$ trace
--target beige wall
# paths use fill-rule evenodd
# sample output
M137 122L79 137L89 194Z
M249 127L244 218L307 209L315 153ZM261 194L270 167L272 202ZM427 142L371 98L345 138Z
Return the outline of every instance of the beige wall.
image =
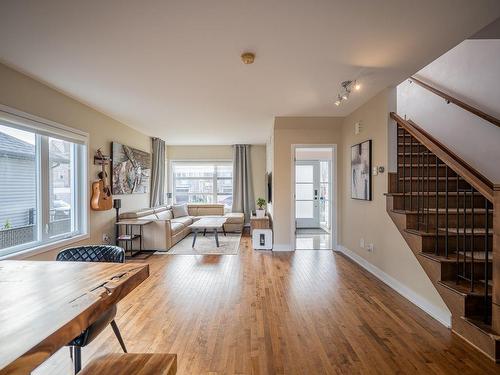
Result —
M0 64L0 103L22 111L48 119L89 133L89 178L88 185L90 197L91 182L96 179L99 168L93 165L92 161L95 151L101 146L106 153L110 153L110 145L113 140L149 152L151 148L149 137L78 102L39 82ZM112 239L114 235L114 210L102 212L90 211L90 239L80 243L101 243L103 233L108 233ZM123 210L129 210L149 206L149 194L135 194L133 195L115 196L122 199ZM58 249L32 257L34 259L53 259Z
M370 139L373 145L372 158L374 166L388 166L388 130L390 126L388 113L395 108L395 94L393 89L387 89L382 92L344 119L342 130L342 152L343 158L341 170L342 175L338 177L342 185L340 203L340 243L344 246L401 283L426 300L433 306L434 311L441 311L441 316L449 313L443 301L421 267L419 263L390 218L386 211L386 200L384 193L388 191L388 178L386 172L373 177L373 201L363 201L351 199L350 164L350 151L351 145ZM368 252L360 247L360 238L365 239L365 246L370 243L374 243L374 252ZM354 135L354 123L362 121L362 131L359 135Z
M171 193L170 168L170 161L175 160L232 160L232 146L227 145L197 146L167 146L167 163L168 167L167 174L167 191ZM266 145L251 145L251 162L253 185L255 200L259 197L265 197L266 148Z
M274 125L273 144L273 199L272 212L274 236L274 248L277 250L291 250L291 219L292 211L291 202L292 198L291 181L291 173L292 163L291 150L292 144L335 144L339 145L341 141L341 129L343 118L337 117L276 117Z

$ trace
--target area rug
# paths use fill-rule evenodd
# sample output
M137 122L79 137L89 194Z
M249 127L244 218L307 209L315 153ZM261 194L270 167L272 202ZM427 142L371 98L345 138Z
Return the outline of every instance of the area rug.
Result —
M202 233L197 236L195 247L192 247L193 235L192 233L186 237L166 252L157 252L154 254L163 255L234 255L238 254L239 246L241 238L241 233L228 233L225 237L221 232L219 235L219 247L217 247L213 233L207 233L205 237Z

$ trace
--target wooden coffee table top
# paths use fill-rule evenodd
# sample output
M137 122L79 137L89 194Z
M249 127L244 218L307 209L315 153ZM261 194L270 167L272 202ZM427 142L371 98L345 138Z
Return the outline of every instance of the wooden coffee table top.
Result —
M194 222L189 226L190 228L201 229L221 228L225 223L228 219L224 217L204 217Z
M0 261L0 327L0 374L29 373L49 357L77 336L104 312L123 298L149 276L148 264L121 263L56 262L32 261Z

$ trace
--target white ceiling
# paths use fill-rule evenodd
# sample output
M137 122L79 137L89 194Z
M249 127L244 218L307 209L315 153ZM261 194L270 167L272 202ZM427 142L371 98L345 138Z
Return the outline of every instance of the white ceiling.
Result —
M164 138L168 144L207 144L264 143L269 134L274 116L346 116L386 86L396 84L496 18L500 15L500 1L496 0L357 0L208 0L148 1L120 0L42 1L2 0L0 4L0 60L117 119L148 134ZM333 104L341 81L357 77L364 87L339 108ZM257 56L254 65L244 66L238 57L245 50L254 51Z

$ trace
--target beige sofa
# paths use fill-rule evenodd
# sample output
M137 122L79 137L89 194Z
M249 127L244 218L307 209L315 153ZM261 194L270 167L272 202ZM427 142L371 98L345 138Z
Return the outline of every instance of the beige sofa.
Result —
M147 250L161 250L166 251L185 237L191 232L190 224L204 216L222 216L228 218L223 228L228 232L241 232L244 224L244 215L241 213L224 213L224 204L188 204L188 212L189 216L174 218L172 210L170 206L163 206L122 213L120 216L120 220L131 219L139 219L153 221L143 227L143 248Z

